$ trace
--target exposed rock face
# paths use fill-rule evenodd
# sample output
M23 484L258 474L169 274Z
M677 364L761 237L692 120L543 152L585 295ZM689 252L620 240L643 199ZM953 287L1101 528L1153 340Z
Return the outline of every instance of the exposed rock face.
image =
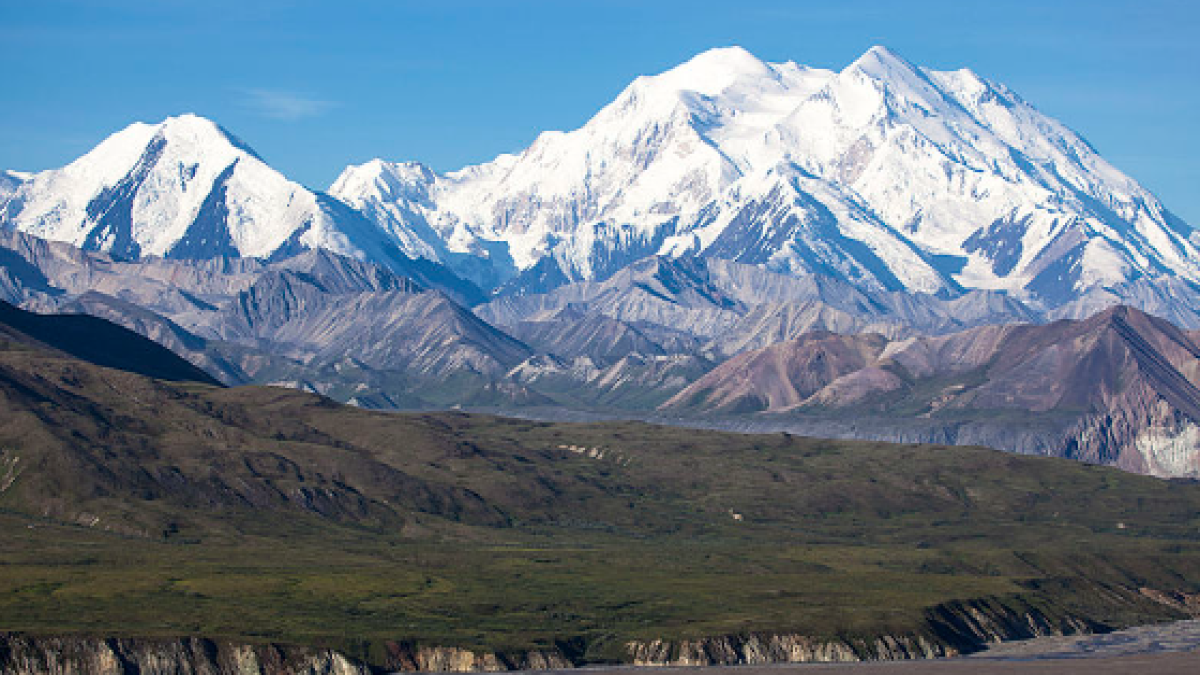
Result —
M101 638L78 636L43 637L0 633L0 675L371 675L377 673L401 671L441 672L487 672L573 668L574 664L557 652L534 651L509 653L495 652L475 652L461 648L423 647L392 642L386 644L386 662L379 667L360 662L336 651L267 644L242 644L198 638L156 639Z
M916 634L818 638L794 634L752 634L704 638L671 642L660 640L628 643L627 648L633 664L643 666L708 666L783 663L880 661L940 658L978 651L990 643L1037 637L1092 633L1096 626L1085 620L1068 615L1050 615L1017 599L984 599L942 605L931 610L927 617L927 633Z
M37 637L0 633L0 675L325 675L370 675L372 669L335 651L265 645L236 644L197 638L183 638L175 640L107 639L84 637Z
M572 668L576 665L558 652L537 651L519 652L479 652L458 648L434 647L418 647L408 644L389 642L387 646L387 662L384 669L391 671L450 672L493 672L517 670L540 670Z
M926 617L932 633L938 641L964 653L978 651L988 644L1039 637L1093 633L1104 628L1088 620L1068 614L1039 609L1018 598L1005 599L985 598L983 599L946 603L932 609Z
M846 334L876 332L891 338L943 334L988 324L1036 321L1039 314L1004 293L977 291L955 296L878 292L820 274L800 278L724 259L658 257L641 259L603 281L569 283L548 292L502 295L474 309L478 316L559 357L571 357L597 350L596 342L626 342L625 351L636 350L643 354L696 352L698 348L728 356L822 331ZM638 334L634 340L615 331L634 328Z
M1168 592L1145 587L1139 589L1139 593L1154 601L1185 613L1193 618L1200 617L1200 593Z
M883 636L872 642L864 641L857 645L845 640L836 639L825 641L794 634L765 635L729 636L683 641L676 643L655 640L648 642L633 642L627 645L635 666L690 666L745 665L774 663L853 662L865 660L903 660L917 658L933 658L956 655L956 651L948 651L922 638ZM863 659L862 650L870 650L871 658Z

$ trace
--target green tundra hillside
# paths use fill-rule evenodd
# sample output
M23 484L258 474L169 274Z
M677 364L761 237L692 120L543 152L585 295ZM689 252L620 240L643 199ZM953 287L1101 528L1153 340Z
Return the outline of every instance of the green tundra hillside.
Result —
M552 652L572 663L672 660L685 641L725 636L796 635L843 641L868 658L879 636L906 636L943 649L974 650L990 637L1111 628L1186 616L1190 594L1200 591L1200 485L1149 478L1074 462L973 449L729 434L628 423L556 424L461 414L386 414L342 406L308 393L263 387L219 388L206 383L157 379L87 363L9 327L0 341L0 632L158 638L190 636L332 648L381 667L393 665L397 645L452 647L503 654L532 650ZM672 646L657 654L638 650L657 638ZM991 616L992 626L970 626L963 616Z

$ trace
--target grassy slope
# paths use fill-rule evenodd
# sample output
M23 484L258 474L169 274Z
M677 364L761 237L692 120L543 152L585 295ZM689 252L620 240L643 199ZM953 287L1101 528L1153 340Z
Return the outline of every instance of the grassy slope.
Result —
M302 393L264 388L227 389L158 383L25 349L0 351L0 630L143 635L195 634L337 646L379 661L386 639L497 649L543 646L580 637L589 659L619 658L625 639L694 636L756 630L830 635L919 630L930 607L955 599L1018 595L1114 626L1168 617L1171 612L1148 601L1114 601L1141 587L1200 591L1200 488L1057 460L1022 457L985 450L726 434L625 423L568 425L453 414L387 415L341 407ZM570 448L602 449L604 457L589 457Z

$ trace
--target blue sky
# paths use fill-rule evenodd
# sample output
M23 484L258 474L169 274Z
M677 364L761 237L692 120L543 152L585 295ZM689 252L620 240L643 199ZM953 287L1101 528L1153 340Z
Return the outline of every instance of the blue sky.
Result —
M1092 1L844 0L837 2L776 1L572 0L341 0L0 0L0 53L5 81L0 99L0 168L36 170L64 165L120 127L184 112L210 116L245 140L278 169L309 186L324 189L344 166L378 156L394 160L418 159L443 172L523 148L542 130L577 128L639 74L658 73L710 47L739 44L764 59L840 69L874 44L886 44L917 64L944 69L966 67L1006 84L1089 139L1106 158L1156 192L1174 212L1200 227L1200 3L1189 0Z

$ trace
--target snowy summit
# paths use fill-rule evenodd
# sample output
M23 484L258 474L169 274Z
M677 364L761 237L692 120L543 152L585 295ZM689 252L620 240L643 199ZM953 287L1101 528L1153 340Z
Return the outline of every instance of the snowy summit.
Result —
M568 279L601 279L633 259L652 253L723 257L794 274L821 272L890 290L931 291L961 287L1003 290L1055 303L1088 287L1162 275L1200 280L1190 227L1170 214L1151 193L1100 157L1087 142L1004 87L966 70L939 72L917 67L885 47L874 47L840 72L761 61L742 48L711 49L664 74L639 78L580 129L568 133L548 132L522 153L438 177L424 168L378 162L346 169L330 192L364 212L404 243L406 251L460 266L462 257L487 260L499 279L552 264Z
M652 254L728 259L794 275L822 273L872 289L928 292L994 288L1041 304L1059 304L1087 290L1140 279L1177 278L1200 282L1194 233L1148 191L1100 157L1086 141L1003 86L965 70L942 72L916 66L885 47L874 47L839 72L760 60L741 47L709 50L664 73L638 78L579 130L545 133L522 152L441 176L419 163L376 160L346 169L325 195L307 190L267 166L247 146L208 120L190 115L128 127L65 168L32 175L0 174L0 225L125 257L275 256L303 248L322 248L385 264L409 257L439 262L486 288L604 279L636 260Z

